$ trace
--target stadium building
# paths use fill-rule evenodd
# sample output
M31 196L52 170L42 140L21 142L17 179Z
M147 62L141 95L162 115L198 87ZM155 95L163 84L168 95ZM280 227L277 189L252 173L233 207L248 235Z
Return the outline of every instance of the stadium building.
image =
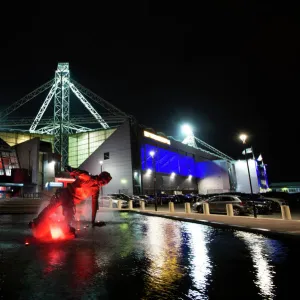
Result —
M3 196L38 193L46 189L61 187L72 180L62 170L65 164L84 169L93 174L99 173L103 170L110 172L113 178L110 184L103 189L105 194L122 192L129 194L180 193L197 193L204 194L235 191L250 192L248 173L245 161L237 161L194 136L192 132L188 131L184 140L180 141L148 128L137 123L134 117L128 115L81 85L71 79L68 63L59 63L53 79L13 104L0 113L0 191ZM267 179L265 167L261 161L249 158L249 163L252 186L255 193L267 189ZM11 117L22 106L33 99L42 96L48 88L50 89L37 113L36 117ZM76 100L81 106L76 112L85 110L90 113L81 115L71 112ZM50 109L52 115L46 114Z

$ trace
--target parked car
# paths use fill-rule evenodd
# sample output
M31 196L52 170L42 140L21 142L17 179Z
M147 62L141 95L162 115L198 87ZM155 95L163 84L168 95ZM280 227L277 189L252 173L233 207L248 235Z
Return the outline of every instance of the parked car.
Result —
M127 200L125 201L133 200L133 198L125 194L119 193L115 193L111 194L108 194L108 196L111 196L116 197L122 200Z
M157 203L160 204L166 204L170 202L174 202L176 201L175 196L175 195L162 194L158 194L157 197Z
M267 214L271 214L272 212L272 202L266 199L260 198L255 199L252 201L250 198L241 198L245 201L247 201L249 208L250 212L253 213L253 202L254 202L255 207L257 214L261 214L262 215Z
M193 204L193 210L198 212L201 213L203 212L203 203L207 202L209 205L210 212L215 213L226 213L226 204L232 204L233 206L233 211L234 215L242 215L249 214L250 212L250 208L247 201L244 201L239 197L235 195L219 195L211 197L209 199L205 200L201 200Z
M194 202L199 198L197 194L190 193L192 194L187 194L185 195L189 201L187 201L191 203Z
M128 201L130 200L134 201L131 203L133 203L133 207L140 207L140 201L144 201L144 199L143 199L138 196L133 195L131 196L130 196L122 193L118 194L117 193L115 194L109 194L109 196L112 196L117 197L122 200ZM147 204L145 200L145 202L145 207Z
M128 206L128 202L125 200L119 198L115 196L100 196L98 202L100 207L109 207L110 203L111 200L112 202L112 206L113 208L117 208L118 206L118 201L121 200L122 202L122 208L127 208Z
M149 197L151 196L145 195L139 195L138 197L142 200L146 201L145 202L145 205L148 205L151 201L151 204L154 200L154 198Z
M144 198L142 197L145 196L147 199L148 204L155 204L155 195L140 195L140 197Z
M139 196L135 195L134 195L130 197L133 199L131 199L133 202L133 207L140 207L141 200L142 201L145 203L145 207L146 205L147 207L148 203L147 199L145 199Z
M191 194L186 195L182 194L178 194L174 196L174 202L181 203L189 202L192 203L193 201L193 196L189 195Z
M256 201L260 200L261 201L267 202L269 205L270 213L279 212L281 212L281 205L284 205L288 203L283 199L279 198L267 197L261 197L261 198L254 200Z

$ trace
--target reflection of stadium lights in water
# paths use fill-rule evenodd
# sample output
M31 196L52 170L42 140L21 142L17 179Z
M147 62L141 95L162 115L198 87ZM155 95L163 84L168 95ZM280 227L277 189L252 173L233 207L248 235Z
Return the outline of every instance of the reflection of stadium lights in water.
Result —
M197 298L195 294L195 289L190 296L194 299L206 299L202 297L205 293L207 286L208 277L211 273L212 269L212 265L210 259L208 255L208 250L206 245L209 239L205 234L211 230L199 224L188 223L184 223L184 227L187 232L189 236L188 241L191 252L189 256L190 260L191 273L193 280L193 282L197 289L198 297L200 298Z
M152 289L162 292L164 289L165 285L169 286L178 281L183 276L179 269L179 262L181 254L180 247L182 242L181 237L180 227L170 220L159 218L152 218L147 224L147 240L149 247L147 248L146 255L150 263L148 272L151 274L150 283L151 284L159 282L162 284L157 284L151 285ZM150 295L148 299L151 299Z
M274 291L274 281L273 283L274 273L273 266L271 266L269 262L271 255L267 252L272 252L276 253L276 251L272 249L267 245L268 239L262 236L256 234L244 232L238 231L240 232L235 232L235 235L244 240L250 251L249 251L253 261L254 266L257 272L256 275L257 280L255 282L256 286L260 289L262 295L267 299L271 299L275 296Z

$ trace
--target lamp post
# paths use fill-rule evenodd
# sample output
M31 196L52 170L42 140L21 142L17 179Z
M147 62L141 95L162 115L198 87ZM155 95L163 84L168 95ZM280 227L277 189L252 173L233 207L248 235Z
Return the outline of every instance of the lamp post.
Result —
M257 216L255 204L253 196L253 190L252 185L250 172L249 165L247 157L247 149L246 142L247 138L248 138L246 134L241 134L239 138L240 138L244 145L245 157L248 172L249 180L251 195L253 210L254 218L257 218Z
M152 162L154 165L154 174L153 185L154 193L155 207L155 211L157 211L157 204L156 189L156 169L155 154L156 154L155 151L151 150L153 151L150 151L150 155L152 158Z
M101 186L100 193L102 201L102 206L104 206L103 192L103 188L101 184ZM100 165L100 170L102 174L103 168L103 161L101 161L103 160L99 161Z

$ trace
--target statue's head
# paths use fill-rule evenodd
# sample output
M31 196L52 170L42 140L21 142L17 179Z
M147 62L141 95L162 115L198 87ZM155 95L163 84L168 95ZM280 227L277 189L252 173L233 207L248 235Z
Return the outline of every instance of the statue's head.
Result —
M111 177L110 173L109 173L105 171L104 171L100 173L97 177L98 182L102 185L106 185L107 184L111 181L112 177Z

